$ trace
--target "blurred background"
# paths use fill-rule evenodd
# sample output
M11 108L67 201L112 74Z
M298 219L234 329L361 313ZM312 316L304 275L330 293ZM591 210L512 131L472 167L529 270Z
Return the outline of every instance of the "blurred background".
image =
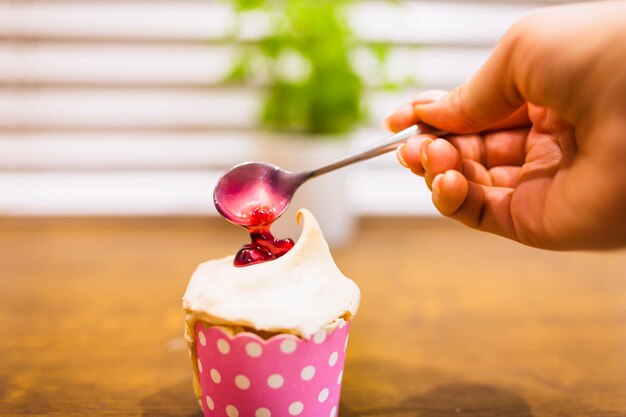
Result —
M263 160L294 170L307 169L387 135L380 123L384 116L423 88L452 89L480 66L498 39L516 19L531 10L557 1L405 1L264 2L257 0L115 0L5 0L0 2L0 216L111 216L216 215L211 198L214 182L225 169L242 161ZM299 193L293 209L305 206L317 214L332 243L343 243L350 236L355 218L362 216L437 216L423 181L400 168L391 154L309 183ZM292 224L293 213L286 216Z

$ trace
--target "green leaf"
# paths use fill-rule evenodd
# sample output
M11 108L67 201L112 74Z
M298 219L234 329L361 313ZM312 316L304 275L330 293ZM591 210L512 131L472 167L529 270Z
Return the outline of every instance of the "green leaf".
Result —
M254 44L248 46L248 52L239 56L227 77L228 82L245 82L255 70L252 57L262 56L269 69L269 82L260 119L264 126L277 130L317 133L342 133L350 130L368 115L363 108L364 84L354 69L351 56L359 46L348 23L347 6L355 3L350 0L233 0L236 9L243 11L256 8L265 13L269 21L269 34ZM304 79L284 77L285 54L295 52L310 70ZM396 84L388 82L384 74L384 64L388 59L390 48L388 44L378 43L368 46L379 64L376 70L380 72L385 88L393 88Z
M387 59L389 55L391 48L389 44L381 43L374 43L369 45L369 49L379 62L380 63L384 63Z

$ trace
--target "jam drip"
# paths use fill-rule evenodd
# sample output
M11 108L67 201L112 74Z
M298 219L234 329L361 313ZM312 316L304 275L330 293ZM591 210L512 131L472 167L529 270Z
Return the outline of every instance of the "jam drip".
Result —
M250 234L251 242L243 246L236 255L234 261L234 265L239 267L251 265L277 259L289 251L294 246L294 242L291 238L283 239L278 239L273 236L270 231L270 227L275 219L273 210L262 207L255 207L250 214L250 223L255 226L245 226L248 230Z

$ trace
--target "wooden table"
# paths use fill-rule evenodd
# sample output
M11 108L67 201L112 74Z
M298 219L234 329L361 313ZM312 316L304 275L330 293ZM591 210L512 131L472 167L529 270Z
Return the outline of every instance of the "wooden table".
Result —
M626 416L626 253L553 253L531 249L491 236L470 231L447 220L363 220L352 246L334 251L337 263L362 289L363 302L352 328L342 395L341 417L360 416L479 416L483 417ZM191 272L199 262L233 252L244 239L244 233L218 219L4 219L0 219L0 416L200 416L191 386L191 368L182 337L184 323L179 302Z

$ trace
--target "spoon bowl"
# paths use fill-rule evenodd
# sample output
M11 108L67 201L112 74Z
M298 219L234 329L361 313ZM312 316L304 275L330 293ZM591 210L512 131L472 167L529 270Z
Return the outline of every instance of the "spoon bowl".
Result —
M288 207L294 192L302 182L301 176L282 169L272 164L257 162L247 162L233 167L220 178L215 188L213 197L215 206L219 213L231 222L246 227L251 227L269 224L283 214Z

